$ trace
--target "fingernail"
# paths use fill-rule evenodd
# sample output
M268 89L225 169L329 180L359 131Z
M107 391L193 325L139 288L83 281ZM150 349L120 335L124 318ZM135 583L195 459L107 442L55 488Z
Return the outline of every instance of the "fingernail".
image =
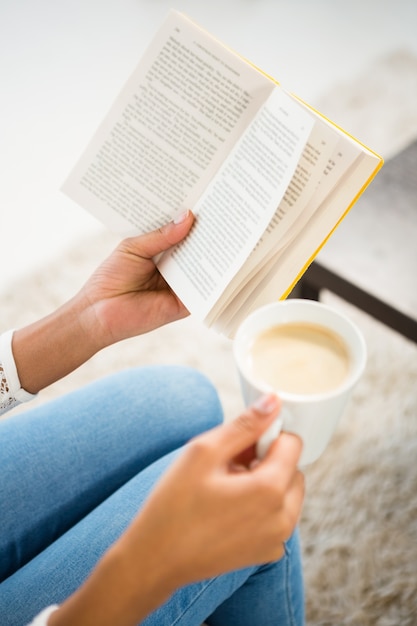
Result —
M266 415L272 412L277 409L278 405L278 398L273 394L266 394L257 399L253 404L253 408L258 412Z
M181 212L174 217L173 222L173 223L177 225L183 223L187 218L189 214L189 210L184 210L186 211Z

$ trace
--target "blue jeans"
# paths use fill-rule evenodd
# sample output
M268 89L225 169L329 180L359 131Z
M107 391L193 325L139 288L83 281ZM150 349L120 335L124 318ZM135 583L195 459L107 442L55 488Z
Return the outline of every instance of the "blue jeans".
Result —
M188 368L168 366L141 368L120 372L52 402L0 421L0 623L4 626L25 625L46 606L60 603L80 586L108 547L121 535L137 512L155 483L190 438L222 422L222 411L216 391L200 373ZM237 571L179 589L168 601L143 622L148 626L199 626L204 620L211 626L298 626L303 624L303 585L298 537L296 532L286 546L286 555L278 562Z

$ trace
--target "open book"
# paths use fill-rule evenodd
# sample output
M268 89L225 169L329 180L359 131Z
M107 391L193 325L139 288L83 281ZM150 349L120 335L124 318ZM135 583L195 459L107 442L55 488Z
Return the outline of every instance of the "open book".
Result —
M158 269L189 311L223 334L231 337L243 318L260 305L286 297L330 235L382 165L382 158L370 150L217 40L181 13L171 11L62 188L67 195L123 236L147 232L164 224L186 208L194 210L196 220L188 238L158 258Z

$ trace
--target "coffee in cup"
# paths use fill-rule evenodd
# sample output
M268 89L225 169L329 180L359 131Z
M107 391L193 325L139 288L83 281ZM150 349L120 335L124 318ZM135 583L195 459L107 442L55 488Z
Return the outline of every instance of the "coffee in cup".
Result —
M272 326L254 337L248 356L250 361L249 366L255 380L263 381L274 389L293 394L306 394L325 393L333 390L342 385L348 376L350 364L350 358L348 349L341 337L326 327L308 322L289 322Z

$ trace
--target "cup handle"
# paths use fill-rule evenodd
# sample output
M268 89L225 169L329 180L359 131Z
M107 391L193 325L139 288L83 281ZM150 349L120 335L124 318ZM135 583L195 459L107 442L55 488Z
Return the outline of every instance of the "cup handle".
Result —
M257 458L260 459L264 458L271 444L279 435L283 427L284 419L283 413L283 409L281 409L281 414L263 434L258 441L256 445L256 450Z

